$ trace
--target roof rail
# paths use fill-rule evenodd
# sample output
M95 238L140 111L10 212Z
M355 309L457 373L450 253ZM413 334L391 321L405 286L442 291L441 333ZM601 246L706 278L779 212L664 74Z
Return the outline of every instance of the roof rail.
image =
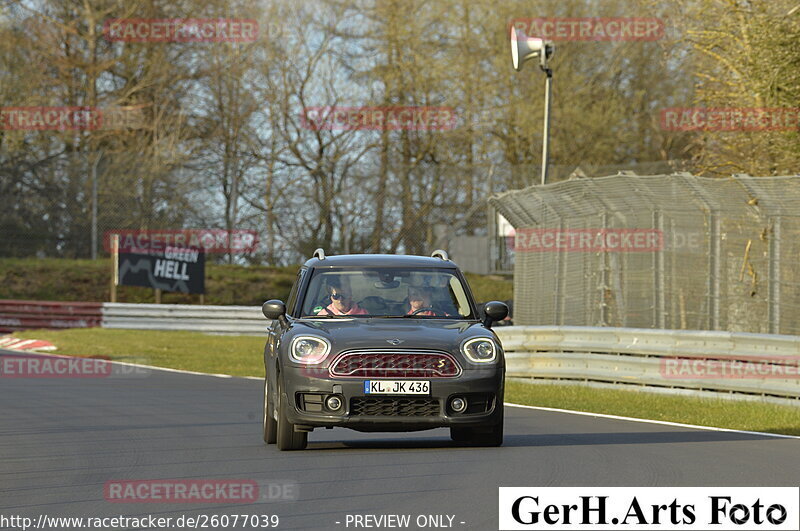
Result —
M446 261L450 259L449 258L447 252L443 250L439 249L438 249L433 252L431 256L435 258L439 258Z
M325 260L326 256L323 248L318 248L313 252L313 257L317 258L320 260Z

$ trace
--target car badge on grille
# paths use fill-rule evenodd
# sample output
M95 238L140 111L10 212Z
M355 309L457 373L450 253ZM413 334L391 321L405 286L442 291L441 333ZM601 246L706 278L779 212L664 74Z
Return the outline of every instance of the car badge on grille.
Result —
M389 343L394 346L396 346L403 342L404 340L399 339L395 338L396 339L391 339L385 340Z

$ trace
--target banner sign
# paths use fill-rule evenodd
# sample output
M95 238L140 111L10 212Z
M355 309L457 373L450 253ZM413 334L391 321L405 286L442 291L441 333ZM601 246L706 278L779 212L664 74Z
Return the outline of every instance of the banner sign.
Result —
M146 243L145 247L120 250L118 276L120 285L141 286L164 291L199 294L204 293L205 266L205 254L202 248L165 246L160 249L155 249Z

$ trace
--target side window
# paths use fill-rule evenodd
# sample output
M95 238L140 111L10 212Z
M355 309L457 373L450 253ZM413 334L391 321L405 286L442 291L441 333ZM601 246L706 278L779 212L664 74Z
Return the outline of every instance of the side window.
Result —
M294 311L295 304L297 299L298 291L304 277L306 270L302 268L298 273L296 280L291 290L286 304L287 310L287 315L292 315Z

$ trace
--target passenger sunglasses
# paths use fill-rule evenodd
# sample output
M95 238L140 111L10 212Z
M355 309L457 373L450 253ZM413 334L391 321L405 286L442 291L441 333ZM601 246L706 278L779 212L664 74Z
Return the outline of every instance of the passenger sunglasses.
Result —
M331 299L336 300L346 299L349 298L349 294L338 293L334 293L330 295Z

